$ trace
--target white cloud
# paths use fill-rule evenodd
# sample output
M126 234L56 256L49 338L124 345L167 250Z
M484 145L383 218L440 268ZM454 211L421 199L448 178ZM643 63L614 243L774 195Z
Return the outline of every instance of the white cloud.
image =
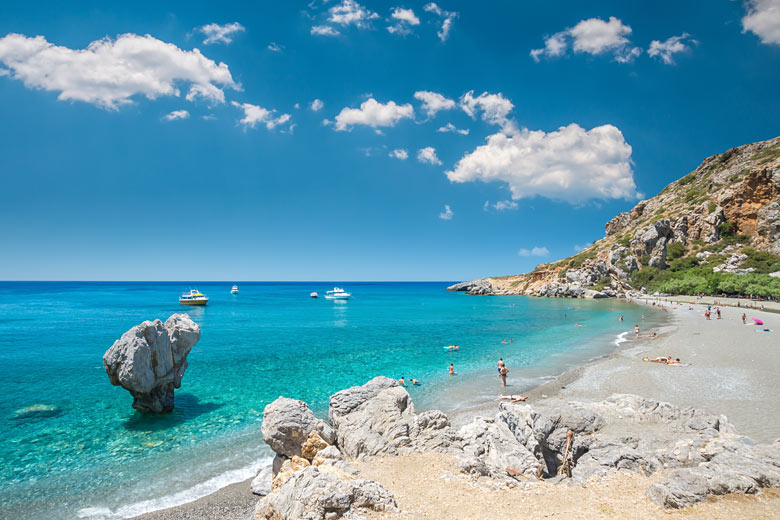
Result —
M458 16L458 12L452 12L443 10L435 2L430 2L424 6L424 10L433 14L441 18L442 20L442 24L440 29L437 33L437 35L442 42L446 42L449 36L452 26L454 18Z
M475 118L478 112L481 112L481 118L488 123L501 126L503 131L507 133L514 133L516 130L514 122L508 119L508 114L513 110L514 106L510 100L504 97L501 93L495 94L489 94L485 91L477 97L473 97L473 91L469 91L460 97L460 106L470 117Z
M335 119L335 129L338 131L350 130L353 125L365 125L373 128L384 127L394 127L400 120L414 117L414 111L411 104L398 105L393 101L383 104L378 102L372 97L360 104L360 108L352 108L346 107L342 109Z
M379 17L377 13L368 10L354 0L342 0L342 3L329 9L330 16L327 21L344 26L354 25L362 29L370 27L370 21Z
M432 117L438 112L444 110L449 110L455 107L456 105L455 101L435 92L427 91L418 91L414 93L414 98L422 102L422 108L430 119Z
M576 252L580 252L592 246L593 244L592 242L588 242L584 244L575 244L572 249Z
M750 31L757 35L763 44L769 44L780 45L780 0L746 0L745 4L747 13L742 19L743 32Z
M272 42L268 44L267 49L273 52L282 52L282 51L284 47L276 42Z
M469 129L459 129L451 123L447 123L446 125L441 127L437 129L437 132L444 133L457 133L463 135L468 135L470 131Z
M513 136L497 133L488 137L486 144L480 146L460 159L452 171L447 171L446 175L453 182L464 182L477 181L506 183L514 199L540 196L577 204L593 199L632 199L638 196L634 182L631 160L632 149L625 141L619 129L611 125L598 126L588 131L574 123L553 132L522 130Z
M642 53L641 49L633 46L627 37L632 33L632 28L615 17L610 17L608 21L597 18L593 18L581 21L573 27L552 35L545 38L545 47L541 49L534 49L529 53L536 62L540 61L540 56L555 57L565 55L570 44L575 53L585 53L593 55L611 54L616 62L627 63L632 61Z
M200 117L204 120L215 120L217 119L215 115L211 114L207 114Z
M283 114L278 117L274 117L275 110L271 110L255 105L247 103L240 103L233 101L232 105L242 109L244 112L244 118L239 121L247 127L255 128L256 124L260 123L265 125L268 130L271 130L277 126L288 122L291 117L289 114Z
M190 86L185 98L189 101L202 96L211 102L224 102L223 88L240 88L233 80L227 65L223 63L218 64L202 55L198 49L186 51L148 35L122 34L115 41L107 38L91 42L86 48L77 50L51 44L42 35L32 38L19 34L9 34L0 39L0 62L28 87L58 92L58 99L84 101L109 109L116 109L120 106L131 103L134 95L142 95L151 100L161 96L180 96L179 84L187 82Z
M509 200L501 200L503 201L498 201L492 204L486 200L483 206L484 211L487 211L492 208L497 211L515 210L519 208L519 204L517 202Z
M450 220L454 217L454 213L451 208L450 205L445 205L444 210L444 211L439 214L439 218L443 220Z
M536 246L531 249L521 248L518 252L518 256L528 257L532 256L537 257L544 257L549 256L550 252L546 247L540 247Z
M425 163L435 165L441 165L442 163L438 157L435 148L431 147L426 147L419 150L417 154L417 160L422 163Z
M389 157L394 158L401 160L405 160L408 158L408 154L407 150L403 149L394 149L389 153Z
M164 116L164 120L171 121L177 120L186 119L190 117L190 113L186 110L175 110Z
M316 99L311 102L310 106L311 110L316 112L320 110L324 107L324 103L319 99Z
M682 52L690 48L684 43L684 40L689 39L690 35L688 33L684 33L679 36L674 36L669 38L663 42L656 40L652 41L647 51L649 56L661 58L664 64L671 65L675 63L673 57L674 54ZM690 41L695 44L695 39Z
M205 45L219 43L228 44L232 42L232 38L236 33L245 31L245 28L240 24L236 22L228 24L220 25L214 23L208 24L196 29L207 37L203 41Z
M392 8L391 17L395 22L394 24L387 27L388 32L392 34L399 34L403 35L411 33L411 27L419 25L420 21L412 9L408 9L399 7Z
M327 36L337 36L341 33L330 26L326 25L316 25L311 28L310 32L312 35Z

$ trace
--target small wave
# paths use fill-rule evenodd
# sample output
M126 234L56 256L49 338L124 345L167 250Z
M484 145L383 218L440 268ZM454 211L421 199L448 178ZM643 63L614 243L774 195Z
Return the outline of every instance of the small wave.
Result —
M241 468L227 471L189 488L179 492L161 497L142 501L119 507L115 510L105 507L94 507L84 508L78 511L78 517L91 520L114 520L134 517L150 512L174 507L191 502L215 492L229 485L246 480L256 475L263 467L272 463L273 458L266 458Z
M620 346L620 344L626 341L627 341L626 336L629 332L623 332L618 335L614 341L615 346Z

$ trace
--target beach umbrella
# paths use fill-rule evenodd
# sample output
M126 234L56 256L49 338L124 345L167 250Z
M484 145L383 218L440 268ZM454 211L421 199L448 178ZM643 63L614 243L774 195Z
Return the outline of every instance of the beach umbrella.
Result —
M754 321L756 325L762 325L764 324L762 320L753 318L752 320Z

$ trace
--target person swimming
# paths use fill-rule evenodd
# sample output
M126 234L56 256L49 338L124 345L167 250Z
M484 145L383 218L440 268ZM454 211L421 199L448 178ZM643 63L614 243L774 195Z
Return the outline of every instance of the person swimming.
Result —
M410 383L414 386L418 386L420 383L420 381L414 378L410 378Z
M407 386L406 385L404 377L401 377L398 381L399 385L403 386Z

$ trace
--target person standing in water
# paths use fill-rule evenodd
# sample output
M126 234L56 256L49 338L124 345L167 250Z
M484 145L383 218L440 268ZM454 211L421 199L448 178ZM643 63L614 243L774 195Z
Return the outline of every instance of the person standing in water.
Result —
M505 367L505 365L502 358L500 358L497 365L497 373L498 371L497 377L500 377L500 375L502 367Z
M507 386L506 382L506 378L508 373L508 368L504 364L499 370L499 375L502 381L503 386L505 387Z
M452 375L456 375L455 371L454 370L454 365L452 362L449 367L449 374Z

